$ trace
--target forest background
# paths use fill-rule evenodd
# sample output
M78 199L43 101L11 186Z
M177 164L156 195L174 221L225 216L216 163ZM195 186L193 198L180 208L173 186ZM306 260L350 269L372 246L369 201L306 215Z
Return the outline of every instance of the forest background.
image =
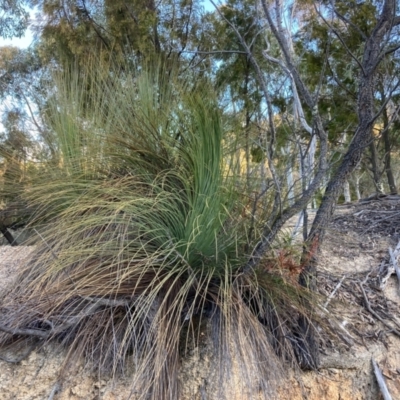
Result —
M140 297L144 311L133 320L140 332L163 321L165 335L158 334L155 346L143 339L155 365L160 365L149 381L153 398L172 398L177 388L165 379L176 366L178 342L168 341L182 331L181 315L206 315L219 323L224 337L245 307L247 325L252 327L254 343L245 345L243 364L247 368L258 356L248 349L272 346L280 358L295 358L302 367L315 367L318 363L308 289L314 289L318 263L318 250L337 203L371 195L396 194L399 176L400 92L400 5L394 0L368 1L230 1L205 5L198 1L109 0L3 0L0 10L0 37L21 37L28 28L34 33L34 42L27 50L8 45L0 48L0 89L3 128L0 139L1 230L13 245L17 244L8 229L28 224L43 244L38 254L41 280L31 275L21 278L34 292L55 283L50 277L68 269L79 285L39 315L71 311L71 300L76 302L76 313L90 320L93 308L82 309L82 300L107 299L112 312L127 294L120 280L117 291L108 280L119 267L136 282L135 302ZM77 332L71 332L71 325L52 323L37 336L55 337L65 328L78 341ZM19 309L18 329L32 328L32 313ZM302 253L294 256L290 248L300 231L302 236ZM281 234L285 223L297 214L298 222L294 231ZM127 260L141 259L147 267L139 273ZM307 211L310 207L319 210L310 228ZM274 338L260 339L259 322ZM299 292L295 313L291 312L294 286ZM107 349L99 359L112 358L116 366L116 355ZM92 265L94 257L101 257L102 273ZM122 354L129 353L126 336L120 342ZM101 290L93 284L87 293L88 278L93 282L101 282ZM284 278L276 279L276 269L285 268ZM115 342L117 335L106 336L107 328L100 336ZM223 305L234 303L234 311L225 312ZM169 355L163 359L161 348L167 347ZM156 263L163 278L152 272ZM35 19L29 19L29 8L34 8ZM143 364L144 377L152 363ZM69 232L68 244L62 233ZM90 267L92 272L82 275Z

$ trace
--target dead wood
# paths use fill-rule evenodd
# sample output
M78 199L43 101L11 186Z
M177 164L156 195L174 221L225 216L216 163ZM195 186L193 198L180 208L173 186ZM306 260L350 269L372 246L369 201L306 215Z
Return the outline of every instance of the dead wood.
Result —
M9 231L7 227L5 227L0 221L0 231L3 235L7 241L11 246L17 246L18 244L17 242L10 231Z
M392 400L392 398L389 392L384 378L383 375L374 359L372 357L372 362L375 376L377 380L378 384L384 400Z
M323 306L323 308L327 309L326 308L331 300L342 284L344 280L346 277L346 275L343 275L343 276L332 292L331 292Z
M61 384L57 381L53 386L52 390L49 395L48 400L53 400L55 395L61 391Z
M47 339L51 336L51 331L46 331L37 329L25 328L11 328L4 325L0 324L0 331L13 335L27 336L38 337L43 339Z
M399 337L400 337L400 331L399 331L394 328L377 313L373 310L367 296L362 283L360 282L359 281L359 285L361 289L364 299L366 309L377 319L390 329L390 333L391 332L395 334Z
M76 325L84 319L94 314L101 307L106 306L110 307L127 306L128 302L124 300L87 297L81 297L82 299L92 303L81 311L67 319L64 323L57 325L52 321L37 321L40 322L45 322L51 329L47 330L32 328L8 327L0 323L0 331L16 336L17 335L21 336L36 337L47 340L53 336L59 334ZM64 316L60 316L61 319Z
M389 252L391 261L398 280L398 292L400 296L400 269L397 263L397 258L400 252L400 240L394 252L390 246L389 248Z

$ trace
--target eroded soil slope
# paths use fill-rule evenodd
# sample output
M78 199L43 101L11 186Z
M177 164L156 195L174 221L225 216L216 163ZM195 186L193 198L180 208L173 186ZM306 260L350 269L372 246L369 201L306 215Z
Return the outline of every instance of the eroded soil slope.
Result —
M329 311L327 320L339 334L340 340L335 340L321 332L321 344L322 362L320 370L312 372L287 372L291 377L283 385L278 399L341 400L379 400L379 392L372 368L371 359L375 360L382 371L393 399L400 399L400 306L399 284L395 274L390 274L391 261L388 248L395 249L400 239L400 199L394 196L381 199L341 206L330 226L322 252L320 264L319 285L321 293L331 297L326 307ZM78 400L99 399L110 400L135 398L135 393L130 390L129 375L115 379L100 378L91 372L83 363L74 366L67 379L59 380L66 352L54 345L31 351L29 344L17 352L11 349L0 349L0 400L67 399ZM181 372L182 389L182 399L216 399L211 383L206 380L207 373L212 367L206 346L200 349L195 347L183 364ZM5 290L13 284L13 278L18 267L29 255L31 248L2 246L0 250L0 290ZM235 393L231 398L244 399L243 393ZM254 400L257 396L254 391L246 397Z

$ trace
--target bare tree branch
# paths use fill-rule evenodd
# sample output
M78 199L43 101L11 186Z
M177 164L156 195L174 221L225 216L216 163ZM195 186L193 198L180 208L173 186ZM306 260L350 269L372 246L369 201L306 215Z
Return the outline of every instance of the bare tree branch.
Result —
M272 120L272 110L270 98L267 88L267 86L264 75L250 48L247 44L243 37L235 26L224 16L219 8L213 0L210 0L211 3L215 8L222 19L229 25L236 35L244 49L252 65L255 70L257 76L265 99L266 99L268 108L270 128L272 129L272 133L275 129ZM271 173L277 192L280 197L281 190L275 167L270 156L269 152L266 152L267 159L268 163Z
M363 66L356 56L353 54L340 34L324 17L315 4L314 3L314 7L316 11L320 17L328 27L331 31L339 40L345 49L346 51L350 56L357 64L365 76L365 72Z
M195 54L226 54L249 54L245 51L231 50L214 50L210 51L192 50L185 50L181 51L184 53ZM181 50L173 49L174 51L178 52Z
M333 1L331 0L331 5L334 12L342 21L349 25L356 30L365 41L368 39L364 32L362 32L360 28L355 24L348 19L340 13L334 5Z

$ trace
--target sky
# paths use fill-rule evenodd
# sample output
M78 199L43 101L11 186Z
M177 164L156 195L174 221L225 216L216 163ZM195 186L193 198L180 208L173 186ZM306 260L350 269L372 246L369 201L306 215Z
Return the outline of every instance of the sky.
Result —
M31 44L33 40L33 36L32 32L28 29L25 34L25 36L21 38L17 38L7 39L0 38L0 47L5 46L11 45L14 46L21 48L27 48ZM10 99L5 99L0 106L0 116L3 112L3 111L7 109L10 105ZM0 120L0 133L4 131L4 126L2 122Z
M0 38L0 47L10 45L15 46L21 48L28 48L31 43L33 39L32 31L28 30L23 38L18 38L6 39Z
M29 47L33 40L33 35L32 31L28 28L25 33L25 35L21 38L4 39L0 37L0 47L2 46L6 46L10 45L15 46L21 48L25 48ZM26 9L29 13L29 17L31 23L35 18L36 9L35 8L31 9L27 8ZM4 0L0 0L0 2L2 1Z

